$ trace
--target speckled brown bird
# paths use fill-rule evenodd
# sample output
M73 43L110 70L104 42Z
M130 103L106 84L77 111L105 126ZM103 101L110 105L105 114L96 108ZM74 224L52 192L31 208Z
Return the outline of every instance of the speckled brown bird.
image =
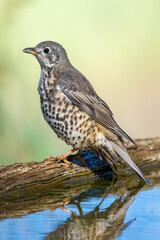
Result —
M132 139L118 126L108 105L99 97L90 83L82 73L72 66L64 49L60 44L52 41L40 42L35 48L25 48L23 51L31 54L35 56L40 64L41 68L41 74L39 82L38 91L40 95L41 108L44 118L57 135L60 138L73 147L71 151L57 158L57 160L62 160L66 163L69 164L66 157L72 153L78 151L78 152L75 156L83 161L80 157L80 152L83 150L92 150L98 153L100 157L107 160L110 164L120 162L120 163L125 162L146 182L148 182L140 170L131 159L126 150L124 143L124 138L134 143ZM52 159L56 157L51 157L47 159Z

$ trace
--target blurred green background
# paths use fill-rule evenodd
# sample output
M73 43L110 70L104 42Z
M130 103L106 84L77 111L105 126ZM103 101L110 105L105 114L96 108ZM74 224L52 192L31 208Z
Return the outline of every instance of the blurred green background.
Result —
M98 94L107 102L114 114L115 118L121 127L133 138L152 137L160 135L160 1L158 0L87 0L61 0L57 1L53 0L0 0L0 37L1 41L0 48L0 165L5 165L17 162L34 161L40 161L51 155L58 155L63 153L70 148L65 143L58 139L44 120L41 114L39 96L37 92L37 88L40 74L40 68L38 63L35 58L22 52L22 48L35 46L38 43L45 40L51 40L56 41L63 45L67 52L71 62L77 68L88 78L95 88Z

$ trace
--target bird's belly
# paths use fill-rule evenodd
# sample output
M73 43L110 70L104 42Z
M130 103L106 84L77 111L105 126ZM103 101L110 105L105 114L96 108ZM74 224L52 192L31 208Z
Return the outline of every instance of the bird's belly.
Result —
M89 117L85 112L83 112L77 107L69 103L63 95L62 96L58 95L58 96L53 99L55 100L49 101L41 101L41 108L45 119L52 129L54 130L58 137L65 141L68 145L72 145L72 147L79 149L90 149L95 145L96 137L98 133L98 128L97 130L96 122Z

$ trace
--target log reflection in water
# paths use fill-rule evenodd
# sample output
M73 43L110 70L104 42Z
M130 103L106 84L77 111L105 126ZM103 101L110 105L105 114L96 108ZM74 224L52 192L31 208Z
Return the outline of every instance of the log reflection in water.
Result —
M106 188L102 188L94 190L96 189L90 189L86 192L80 194L76 197L71 200L69 204L76 205L79 212L77 216L73 211L71 217L63 224L58 227L55 231L50 233L44 240L52 240L56 239L63 240L63 239L70 240L80 240L91 239L95 240L99 239L116 239L127 226L133 222L137 218L131 219L128 223L124 223L125 216L129 207L132 203L137 195L143 190L141 189L135 189L126 195L122 194L115 198L113 202L107 207L102 209L100 208L106 198L109 197L112 192L112 188L108 188L106 192ZM99 202L97 206L93 210L86 214L83 214L83 207L81 206L83 202L87 197L90 200L94 200L95 196L99 198ZM63 210L67 211L67 205ZM102 199L99 197L103 195Z

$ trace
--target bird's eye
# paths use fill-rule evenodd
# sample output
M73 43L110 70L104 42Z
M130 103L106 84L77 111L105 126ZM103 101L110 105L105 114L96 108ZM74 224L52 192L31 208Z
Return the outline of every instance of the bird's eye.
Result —
M46 49L45 47L43 51L45 52L43 53L47 53L45 54L49 53L50 50L47 46Z

